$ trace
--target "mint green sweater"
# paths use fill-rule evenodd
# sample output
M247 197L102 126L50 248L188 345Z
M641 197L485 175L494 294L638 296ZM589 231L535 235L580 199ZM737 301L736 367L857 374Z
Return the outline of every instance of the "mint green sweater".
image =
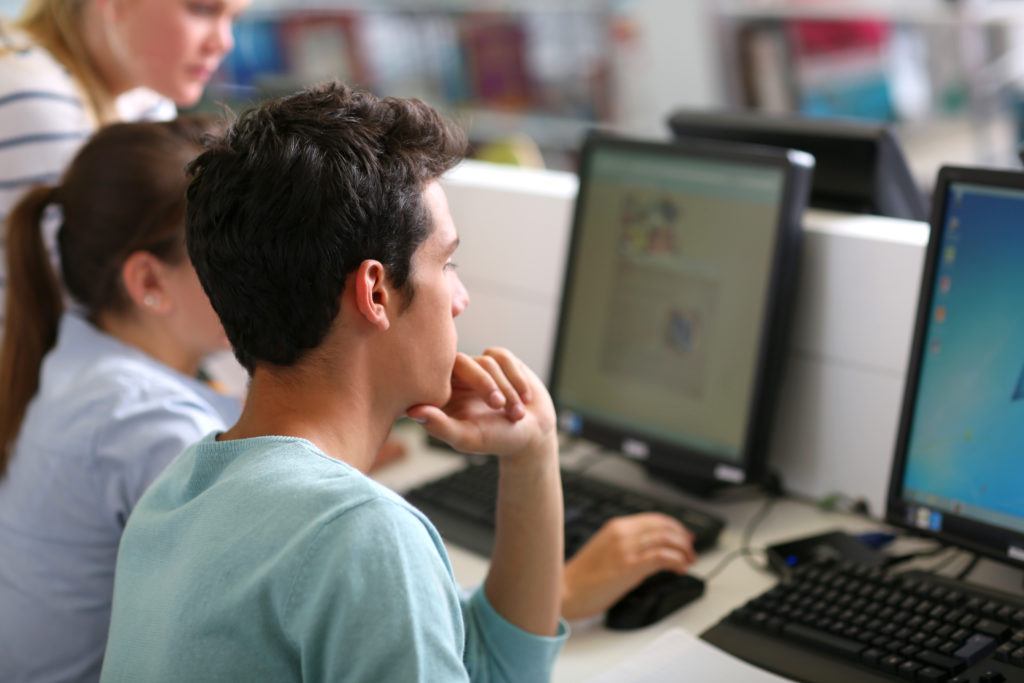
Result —
M566 636L564 623L557 637L539 637L517 628L495 612L480 589L467 598L461 596L440 537L429 521L399 496L300 438L274 437L218 442L210 435L177 458L142 497L128 521L119 549L111 626L101 681L132 681L545 681Z

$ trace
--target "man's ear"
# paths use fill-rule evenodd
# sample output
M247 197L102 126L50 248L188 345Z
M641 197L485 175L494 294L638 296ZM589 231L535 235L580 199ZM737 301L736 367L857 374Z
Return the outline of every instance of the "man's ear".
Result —
M355 300L355 305L360 314L372 325L382 331L389 329L393 305L396 299L396 294L388 282L384 266L379 261L368 259L361 263L354 274L353 280Z
M165 284L165 265L154 255L145 251L135 251L127 257L121 268L121 279L129 299L137 306L146 311L162 315L172 310L174 302Z

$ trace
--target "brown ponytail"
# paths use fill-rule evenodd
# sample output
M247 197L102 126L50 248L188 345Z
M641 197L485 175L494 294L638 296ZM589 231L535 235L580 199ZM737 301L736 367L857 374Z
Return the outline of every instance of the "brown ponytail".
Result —
M172 122L120 123L101 128L80 150L63 176L59 190L43 187L31 190L16 206L8 218L7 237L8 279L4 336L0 353L0 388L7 393L0 402L0 479L6 470L27 406L37 390L42 359L55 344L63 304L61 284L93 323L101 313L122 314L132 306L121 280L122 265L133 252L144 251L171 265L187 260L184 235L186 164L200 153L203 135L216 131L217 123L209 117L185 114ZM60 283L53 271L40 229L41 218L57 192L63 220L57 236L61 271Z
M45 246L40 225L46 207L50 204L54 191L51 187L42 186L30 190L16 205L8 217L6 245L8 277L6 296L5 329L0 354L0 385L6 393L0 412L0 478L4 476L12 447L28 404L37 390L42 359L55 343L57 328L63 305L61 290Z

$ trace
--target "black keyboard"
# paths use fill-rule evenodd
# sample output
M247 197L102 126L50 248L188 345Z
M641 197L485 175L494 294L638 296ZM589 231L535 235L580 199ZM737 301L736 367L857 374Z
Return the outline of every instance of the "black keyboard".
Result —
M724 525L723 519L690 507L666 503L578 473L565 470L561 471L565 509L565 542L566 558L570 557L610 518L639 512L658 511L679 519L695 536L695 547L698 551L713 547ZM489 458L408 492L406 499L426 514L445 538L482 555L490 556L493 544L498 471L497 458Z
M911 680L944 683L993 683L1024 681L1024 598L919 571L898 574L847 563L802 566L781 583L737 609L700 637L722 649L768 670L801 681L837 683Z

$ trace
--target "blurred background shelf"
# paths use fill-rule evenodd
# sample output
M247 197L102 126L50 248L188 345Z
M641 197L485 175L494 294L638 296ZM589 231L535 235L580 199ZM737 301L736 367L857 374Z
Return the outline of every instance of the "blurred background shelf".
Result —
M528 139L536 154L504 156L572 171L580 138L592 126L612 127L628 133L659 137L667 135L666 117L677 108L737 108L820 116L845 116L892 122L921 184L927 188L941 163L1015 165L1024 125L1024 0L375 0L256 0L236 23L236 48L212 82L200 107L213 110L222 102L233 108L335 77L384 95L421 97L462 123L482 156L519 147ZM0 13L15 14L25 0L0 0Z
M735 106L816 116L845 116L892 121L910 153L913 166L923 184L930 182L940 161L1005 166L1017 165L1016 151L1021 141L1024 83L1024 3L1019 0L905 0L888 4L879 0L799 2L779 0L724 0L714 5L721 53L725 65L725 101Z

